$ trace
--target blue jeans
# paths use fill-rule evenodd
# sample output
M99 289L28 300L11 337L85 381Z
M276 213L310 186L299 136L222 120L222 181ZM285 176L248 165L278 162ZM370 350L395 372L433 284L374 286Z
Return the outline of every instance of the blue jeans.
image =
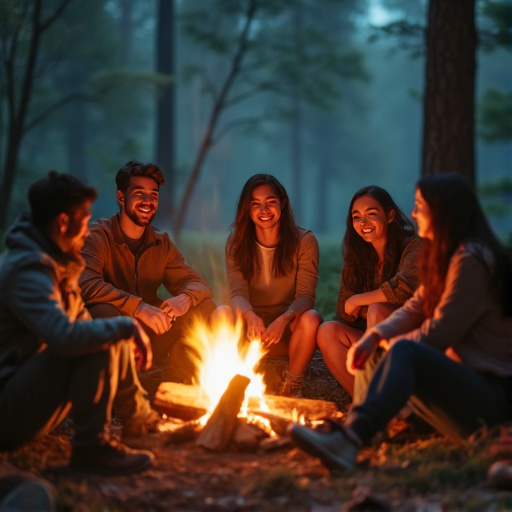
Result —
M512 382L510 378L480 373L447 357L443 352L426 344L401 339L387 352L380 362L371 380L366 397L362 403L354 405L349 414L346 424L361 440L364 444L368 444L376 433L385 428L388 422L409 402L414 412L443 434L453 438L465 438L483 425L490 427L508 420L512 417L511 391Z

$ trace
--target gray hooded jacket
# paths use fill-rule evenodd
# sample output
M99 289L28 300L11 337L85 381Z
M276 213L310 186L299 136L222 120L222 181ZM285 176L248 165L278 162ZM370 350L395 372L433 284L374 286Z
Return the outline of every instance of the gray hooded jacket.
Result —
M50 350L63 357L73 357L105 349L116 342L130 338L134 332L134 326L131 319L126 317L92 320L81 298L78 278L84 267L83 261L71 258L32 224L30 214L22 214L6 234L6 250L0 263L0 387L26 360L42 350Z

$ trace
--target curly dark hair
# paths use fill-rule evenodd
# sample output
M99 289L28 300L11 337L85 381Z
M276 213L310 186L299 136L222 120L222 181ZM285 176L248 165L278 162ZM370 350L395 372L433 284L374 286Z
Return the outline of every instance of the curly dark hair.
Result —
M132 177L138 177L140 176L153 178L159 187L165 183L165 178L162 169L156 165L151 163L143 163L136 160L131 160L124 165L117 173L115 177L117 189L125 194L130 186L130 181Z
M392 278L396 273L406 240L414 236L415 232L413 224L404 214L396 204L387 191L380 187L373 185L360 188L354 195L351 201L346 220L346 230L342 244L342 254L344 262L342 274L342 281L345 286L356 293L363 293L374 289L375 270L378 264L378 256L372 244L365 242L353 227L352 212L354 201L363 196L368 195L375 199L388 215L391 210L395 212L394 218L388 226L387 236L382 277L383 282Z
M280 237L274 256L272 272L275 277L284 275L292 268L299 242L299 234L287 193L282 184L273 175L260 173L249 178L242 189L237 205L235 220L230 226L231 234L229 238L229 249L230 253L239 267L246 280L250 281L253 276L259 272L259 264L257 256L256 245L255 225L250 216L250 209L253 188L263 185L271 185L282 206L279 231Z
M491 288L495 289L499 297L505 314L512 315L512 259L510 254L499 241L491 229L480 205L474 189L464 176L455 172L447 172L425 176L418 181L417 187L431 211L434 240L424 240L420 251L419 262L420 283L425 287L425 313L431 317L444 289L446 276L451 258L461 243L467 241L477 241L492 251L494 259L493 265L491 269L482 255L478 256L489 272Z

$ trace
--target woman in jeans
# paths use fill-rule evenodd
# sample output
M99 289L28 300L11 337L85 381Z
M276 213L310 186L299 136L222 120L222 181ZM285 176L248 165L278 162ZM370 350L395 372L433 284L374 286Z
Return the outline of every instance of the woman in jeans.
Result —
M499 242L488 225L473 189L461 175L454 173L442 173L425 177L418 182L412 215L417 224L419 236L424 239L419 260L420 284L413 297L387 319L372 328L349 350L346 367L357 375L377 345L384 345L388 350L374 373L365 400L352 408L343 427L337 425L327 434L298 425L293 425L290 430L293 441L305 451L319 458L331 470L354 469L358 451L395 416L408 401L415 411L442 434L455 438L465 438L483 426L490 427L512 419L512 263L510 255Z

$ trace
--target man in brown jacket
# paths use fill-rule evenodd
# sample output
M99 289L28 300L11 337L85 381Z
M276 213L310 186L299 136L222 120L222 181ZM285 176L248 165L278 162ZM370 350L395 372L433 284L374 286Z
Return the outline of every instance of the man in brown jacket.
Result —
M215 308L210 288L204 280L185 260L183 256L167 234L155 230L151 224L158 207L160 185L164 184L164 175L159 167L150 163L145 164L134 160L129 162L116 174L117 196L120 212L108 219L100 219L92 224L82 252L87 266L79 280L83 298L93 317L106 317L124 315L135 318L142 323L151 340L154 365L164 371L164 380L193 384L197 382L201 355L188 341L185 335L187 328L198 316L206 320ZM162 284L172 297L163 301L158 295L158 290Z

